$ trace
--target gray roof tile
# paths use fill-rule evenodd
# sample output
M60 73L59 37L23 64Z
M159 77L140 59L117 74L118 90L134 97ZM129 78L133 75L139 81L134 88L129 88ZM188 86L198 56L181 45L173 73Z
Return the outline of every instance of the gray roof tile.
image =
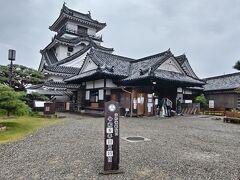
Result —
M179 73L173 72L162 70L157 69L157 70L154 71L154 75L152 76L151 77L154 77L158 79L170 81L181 82L197 84L204 84L204 82L198 79L195 79L193 78ZM146 73L142 75L138 74L140 73L136 73L122 80L123 82L126 81L130 81L135 80L142 79L150 77L150 75L148 74L150 73Z
M112 75L119 76L119 78L122 82L127 81L133 81L139 79L146 78L150 77L148 70L155 67L156 68L164 62L168 58L173 56L170 50L151 56L146 57L141 59L137 59L137 60L100 51L101 50L92 49L88 55L91 60L99 66L99 68L91 71L81 73L75 76L70 77L65 81L70 81L85 78L91 76L100 72L108 75ZM190 83L194 84L203 85L204 82L194 77L173 72L153 69L154 77L159 79L173 81ZM141 75L140 74L140 68L145 72Z
M92 27L95 27L97 30L98 31L102 29L106 26L106 23L102 23L96 20L92 19L91 15L90 13L86 14L78 12L69 8L64 4L62 8L59 16L55 22L49 27L51 31L52 30L56 30L57 27L60 27L60 22L66 20L64 19L69 19L77 21L86 25L88 25Z
M64 73L69 75L70 74L77 74L79 72L79 68L72 67L62 66L44 66L43 70L44 69L51 72L60 73Z
M231 73L233 74L229 74L220 76L212 77L204 79L206 81L206 85L204 85L204 91L211 91L226 90L230 90L235 89L240 87L240 73Z
M113 68L113 74L119 75L128 76L129 72L130 63L133 59L125 57L112 54L95 49L91 49L93 50L89 53L89 56L96 64L100 66L102 70L111 70L109 69Z

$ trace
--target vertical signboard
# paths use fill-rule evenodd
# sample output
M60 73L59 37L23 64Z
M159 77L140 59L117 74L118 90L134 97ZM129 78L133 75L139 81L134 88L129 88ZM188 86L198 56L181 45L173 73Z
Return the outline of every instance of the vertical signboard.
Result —
M105 174L120 173L119 168L119 103L114 101L110 101L105 103L105 124L104 129L105 127L104 142L105 147L104 150L104 169L103 174Z

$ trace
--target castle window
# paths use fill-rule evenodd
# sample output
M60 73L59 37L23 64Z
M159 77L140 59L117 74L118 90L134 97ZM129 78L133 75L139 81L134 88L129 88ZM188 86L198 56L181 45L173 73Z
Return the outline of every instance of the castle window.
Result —
M68 47L68 52L73 52L73 47Z
M87 45L84 43L82 43L79 45L85 47Z
M79 34L87 34L87 28L80 26L78 26L78 31L77 29L78 33Z

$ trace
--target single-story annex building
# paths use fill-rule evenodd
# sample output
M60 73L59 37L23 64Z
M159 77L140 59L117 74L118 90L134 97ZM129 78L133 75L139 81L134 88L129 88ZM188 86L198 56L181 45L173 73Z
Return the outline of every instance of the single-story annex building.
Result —
M240 109L240 73L238 72L236 73L229 74L218 76L212 77L204 79L206 83L204 86L204 93L207 99L212 102L214 108L238 109Z

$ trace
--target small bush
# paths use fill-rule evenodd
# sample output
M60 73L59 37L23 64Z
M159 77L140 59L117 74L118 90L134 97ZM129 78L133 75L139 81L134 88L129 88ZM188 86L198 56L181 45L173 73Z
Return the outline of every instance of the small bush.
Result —
M6 116L7 115L7 111L4 109L0 109L0 116Z
M204 109L208 107L208 102L204 95L202 93L201 95L196 97L195 99L195 103L200 103L201 108Z
M11 88L5 85L1 85L0 83L0 109L6 110L8 117L10 114L20 116L25 115L29 115L31 111L30 107L23 101L22 100L24 93L22 92L17 92L15 91Z
M33 100L43 101L47 101L50 99L44 95L42 95L36 92L32 92L32 93L27 96L31 96L29 97Z

